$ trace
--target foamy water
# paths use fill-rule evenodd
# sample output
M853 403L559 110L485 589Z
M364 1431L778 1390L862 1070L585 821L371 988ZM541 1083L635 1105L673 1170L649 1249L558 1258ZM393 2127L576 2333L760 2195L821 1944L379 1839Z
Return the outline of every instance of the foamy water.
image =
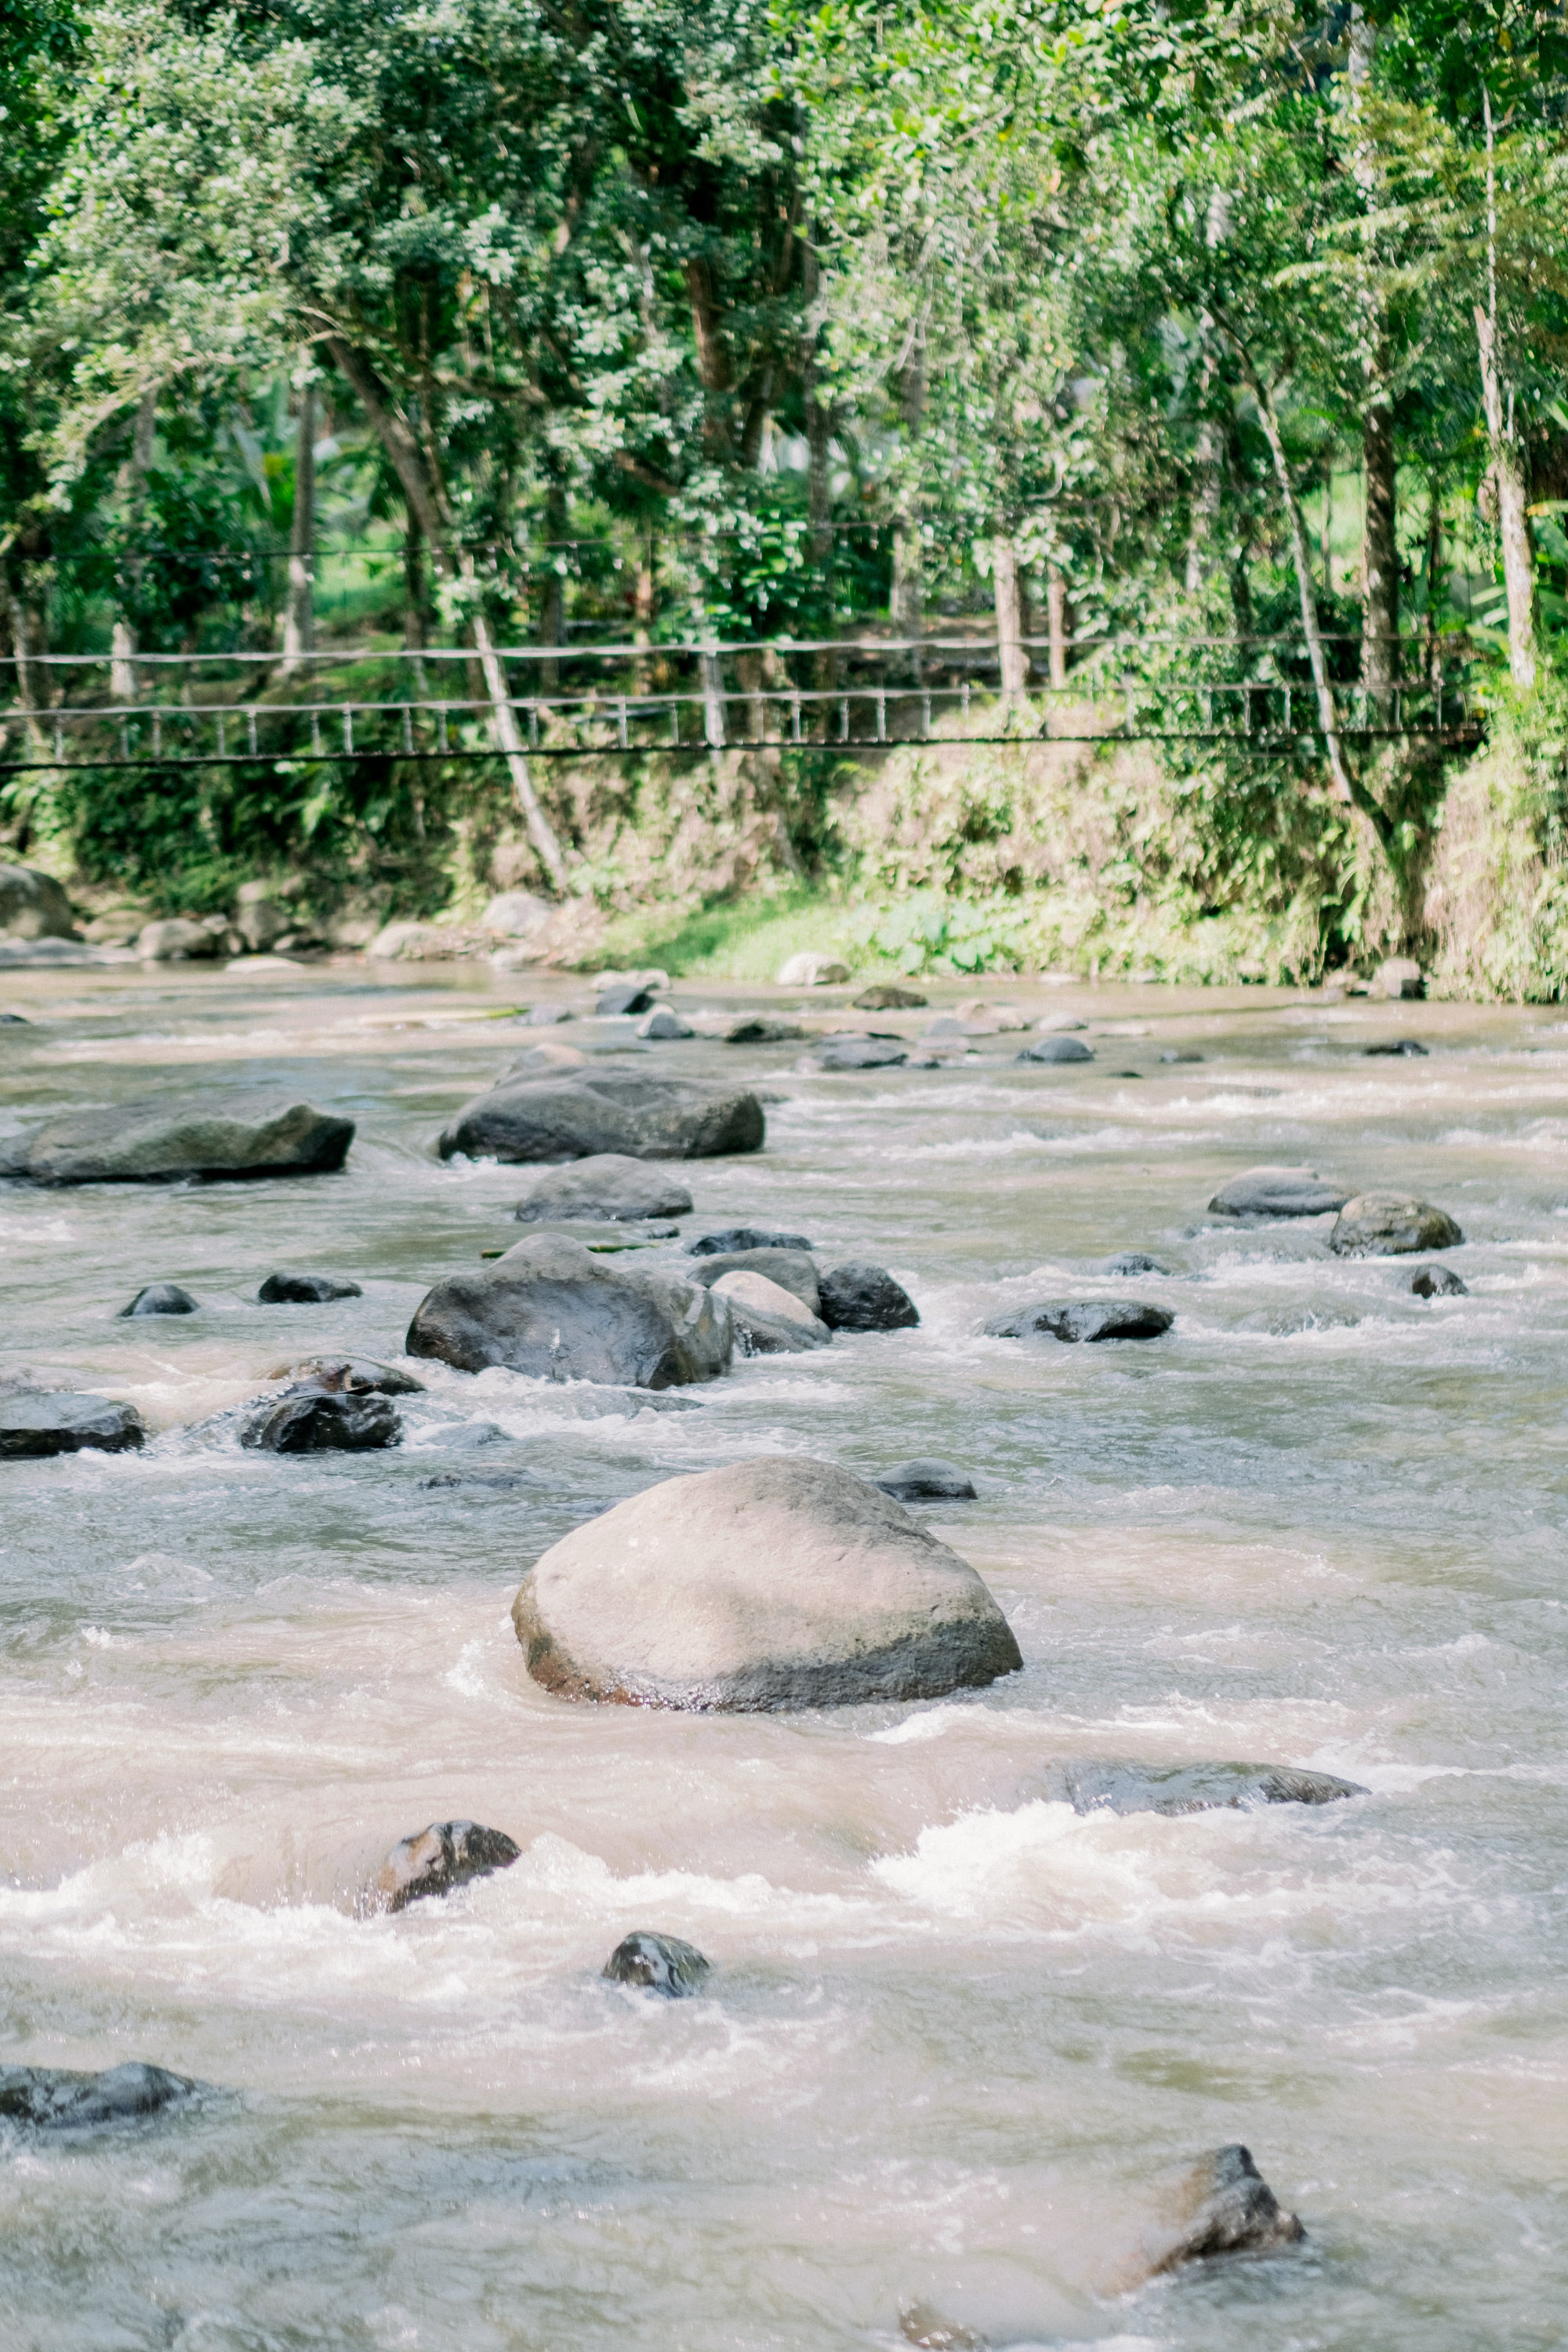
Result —
M921 1328L746 1365L670 1410L630 1395L426 1367L396 1453L280 1459L239 1451L233 1408L279 1366L326 1348L392 1357L428 1283L510 1241L526 1173L432 1157L444 1118L519 1052L520 976L243 971L7 976L4 997L33 1024L0 1030L0 1117L179 1087L286 1086L360 1122L342 1176L273 1184L0 1192L0 1360L134 1399L156 1433L142 1454L0 1465L0 2064L158 2062L221 2087L199 2110L120 2137L0 2143L0 2341L8 2352L264 2352L303 2346L479 2352L806 2352L897 2345L900 2303L925 2298L1005 2344L1119 2352L1459 2352L1563 2341L1568 1612L1562 1501L1568 1464L1568 1024L1549 1013L1139 991L994 991L1092 1024L1093 1067L1020 1070L1005 1035L955 1069L826 1076L795 1068L799 1047L663 1046L637 1067L749 1075L775 1091L764 1154L690 1169L697 1230L774 1223L892 1267L922 1307ZM751 1720L574 1707L529 1683L507 1612L521 1573L566 1528L659 1477L786 1449L871 1473L926 1452L963 1463L981 1495L931 1520L987 1577L1018 1633L1026 1669L989 1690L935 1704ZM1322 1222L1237 1229L1205 1214L1215 1184L1251 1162L1295 1159L1360 1186L1412 1186L1459 1218L1467 1299L1415 1301L1405 1265L1331 1259ZM1240 2138L1311 2233L1302 2252L1125 2291L1163 2166ZM1082 1818L1039 1795L1042 1768L1067 1755L1298 1763L1344 1774L1370 1793L1323 1811ZM512 1870L393 1918L358 1916L354 1899L396 1838L454 1814L507 1829L524 1850ZM980 1331L1005 1307L1118 1288L1174 1309L1174 1331L1148 1348L1020 1347ZM715 1963L710 1995L663 2006L602 1983L604 1957L634 1927L687 1936ZM365 1296L325 1307L259 1307L256 1284L278 1265L351 1274ZM163 1278L203 1301L184 1320L114 1321L136 1287ZM1121 1249L1148 1249L1169 1273L1117 1285L1093 1268ZM1365 1043L1418 1034L1428 1059L1366 1061Z

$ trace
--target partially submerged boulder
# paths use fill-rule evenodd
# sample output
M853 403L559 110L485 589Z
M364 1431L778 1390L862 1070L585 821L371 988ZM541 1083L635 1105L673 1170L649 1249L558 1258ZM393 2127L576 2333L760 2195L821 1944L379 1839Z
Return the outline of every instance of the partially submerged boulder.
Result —
M814 1246L805 1236L744 1226L726 1229L704 1235L688 1244L689 1255L699 1257L764 1249L807 1252Z
M73 939L77 936L69 900L62 886L53 877L38 870L16 864L0 864L0 933L14 940Z
M725 1298L746 1353L753 1355L804 1351L829 1345L833 1335L827 1326L792 1291L757 1272L739 1268L720 1276L711 1286L715 1295Z
M638 1022L634 1034L639 1039L658 1042L670 1042L690 1039L696 1034L691 1024L668 1005L657 1005Z
M1049 1765L1026 1783L1022 1794L1070 1803L1079 1814L1149 1812L1174 1816L1224 1809L1249 1811L1279 1804L1321 1805L1368 1793L1364 1787L1331 1774L1298 1768L1232 1762L1152 1765L1103 1759L1067 1758Z
M1166 1276L1170 1270L1152 1256L1142 1252L1119 1253L1105 1262L1102 1271L1110 1276L1131 1277L1152 1275Z
M685 1215L693 1208L691 1195L686 1185L649 1161L617 1153L603 1153L573 1161L544 1175L519 1205L514 1215L521 1222L555 1221L626 1222Z
M782 1018L759 1014L738 1016L728 1024L721 1034L723 1041L730 1044L775 1043L800 1039L805 1034L800 1024Z
M1037 1065L1088 1064L1095 1059L1094 1050L1080 1038L1057 1032L1037 1037L1016 1056L1017 1062Z
M978 1573L886 1494L836 1465L796 1456L768 1456L665 1481L580 1527L544 1554L518 1591L512 1616L531 1677L560 1696L710 1711L766 1711L932 1696L989 1683L1023 1664L1012 1632Z
M919 1326L920 1314L910 1296L885 1268L865 1262L847 1262L823 1272L819 1279L819 1313L830 1328L858 1332L889 1331Z
M1341 1255L1400 1255L1461 1245L1465 1235L1451 1216L1436 1206L1411 1195L1389 1191L1361 1194L1345 1202L1329 1235L1330 1249Z
M320 1304L363 1295L361 1286L348 1277L289 1271L277 1271L266 1277L258 1287L258 1297L260 1303Z
M217 1106L165 1097L142 1099L52 1117L28 1135L0 1141L0 1171L45 1185L186 1179L256 1178L327 1172L341 1169L354 1133L354 1123L305 1104L268 1097L242 1097Z
M198 1302L180 1286L170 1283L159 1283L144 1286L118 1312L117 1320L150 1317L184 1316L198 1311Z
M816 1261L805 1249L790 1246L761 1245L704 1255L691 1268L690 1279L710 1286L732 1272L745 1272L759 1275L794 1295L815 1317L820 1314L819 1276Z
M435 1823L399 1843L392 1851L374 1881L372 1898L374 1907L395 1913L416 1901L447 1895L475 1879L508 1867L520 1857L521 1848L507 1833L461 1819Z
M1241 1219L1274 1220L1310 1217L1342 1209L1351 1195L1346 1188L1321 1180L1312 1169L1298 1166L1262 1165L1245 1171L1221 1186L1208 1204L1211 1214Z
M970 1475L953 1465L934 1457L917 1457L902 1463L878 1476L874 1483L900 1502L976 1499L976 1489Z
M1409 1286L1413 1295L1428 1299L1436 1297L1469 1296L1468 1287L1460 1276L1448 1268L1434 1266L1418 1268L1411 1279Z
M641 1160L706 1158L760 1150L766 1126L761 1104L751 1089L633 1074L584 1072L506 1083L468 1103L443 1132L437 1146L443 1159L458 1152L511 1162L576 1160L601 1154L621 1154Z
M1427 1057L1429 1049L1416 1039L1406 1037L1374 1043L1364 1047L1363 1051L1365 1057L1382 1057L1421 1058Z
M0 1459L42 1458L83 1450L119 1452L141 1448L147 1433L134 1407L94 1394L55 1391L24 1391L0 1397Z
M909 1060L909 1047L896 1040L843 1032L824 1037L814 1050L816 1067L830 1072L899 1066Z
M319 1389L353 1395L374 1394L396 1395L424 1393L426 1385L406 1372L373 1360L321 1357L279 1368L270 1377L310 1384Z
M42 2131L67 2131L121 2125L141 2119L191 2099L204 2088L200 2083L145 2063L129 2062L98 2073L44 2066L0 2067L0 2120Z
M1152 1339L1170 1330L1174 1318L1170 1311L1143 1301L1087 1300L1083 1301L1047 1300L992 1319L984 1327L987 1335L1020 1339L1047 1337L1067 1343Z
M928 998L919 992L902 985L886 982L872 984L853 1000L855 1009L866 1011L909 1010L926 1008Z
M1145 2240L1145 2276L1164 2275L1191 2263L1232 2253L1273 2252L1303 2242L1307 2233L1298 2216L1282 2209L1245 2146L1234 2143L1207 2153L1165 2183L1158 2221Z
M645 982L616 982L601 991L595 1002L595 1014L601 1018L646 1013L652 1005L652 992Z
M402 1420L394 1405L381 1393L353 1393L308 1382L259 1407L242 1424L239 1440L243 1447L286 1453L381 1450L400 1444L403 1433Z
M727 1370L734 1346L730 1307L702 1286L661 1268L593 1254L581 1243L558 1234L539 1234L521 1242L478 1274L451 1276L430 1290L409 1325L405 1351L476 1372L496 1363L534 1377L611 1382L656 1389L711 1379Z
M617 1945L602 1971L604 1979L673 1999L690 1997L700 1991L711 1966L699 1948L679 1938L650 1931L632 1931Z

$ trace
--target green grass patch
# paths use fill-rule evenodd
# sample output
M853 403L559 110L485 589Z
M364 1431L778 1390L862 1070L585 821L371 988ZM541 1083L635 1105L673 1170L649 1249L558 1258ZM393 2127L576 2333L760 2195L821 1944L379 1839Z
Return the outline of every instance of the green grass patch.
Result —
M676 976L741 982L773 982L783 964L796 952L811 950L837 957L853 970L880 968L886 960L867 945L868 910L805 888L760 898L717 903L677 918L658 911L621 917L610 924L595 961L608 968L657 966Z

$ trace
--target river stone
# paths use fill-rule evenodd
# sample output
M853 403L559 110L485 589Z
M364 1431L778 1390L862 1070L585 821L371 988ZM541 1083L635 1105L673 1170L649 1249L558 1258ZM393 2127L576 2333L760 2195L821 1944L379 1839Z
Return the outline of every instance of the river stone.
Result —
M908 1060L908 1047L899 1042L866 1035L844 1034L824 1037L814 1051L816 1066L826 1071L845 1071L901 1065Z
M1149 1812L1173 1816L1222 1809L1248 1810L1286 1803L1321 1805L1369 1793L1364 1787L1330 1774L1296 1768L1227 1762L1157 1765L1095 1759L1068 1758L1049 1766L1026 1784L1027 1793L1070 1804L1079 1814Z
M27 1391L0 1398L0 1459L41 1458L80 1450L116 1452L141 1448L146 1436L143 1424L134 1407L90 1393Z
M800 1039L805 1033L798 1023L767 1015L749 1015L734 1018L721 1033L723 1042L731 1044L774 1043Z
M536 1081L539 1077L579 1069L587 1066L588 1055L581 1050L561 1041L546 1041L532 1047L511 1064L498 1083L500 1087L521 1080Z
M58 881L39 870L14 864L0 864L0 932L14 940L75 939L76 933L69 899Z
M976 1489L969 1475L955 1465L936 1458L921 1457L910 1459L879 1475L874 1484L900 1501L977 1499Z
M1247 1170L1225 1183L1209 1202L1209 1213L1236 1218L1279 1219L1308 1217L1342 1209L1350 1196L1345 1188L1320 1180L1313 1170L1305 1167L1264 1165Z
M692 1210L692 1198L687 1187L666 1171L645 1160L616 1153L594 1154L552 1171L541 1179L515 1211L520 1222L626 1222L682 1216Z
M738 1269L721 1275L711 1286L714 1294L727 1299L735 1326L751 1355L804 1351L830 1344L831 1329L792 1292L758 1272Z
M142 2118L194 2097L203 2087L199 2083L145 2063L129 2062L101 2072L81 2072L52 2067L26 2066L0 2068L0 2119L45 2130L68 2130L111 2126Z
M925 1697L986 1684L1022 1664L1012 1632L978 1573L886 1494L838 1466L797 1456L766 1456L665 1481L580 1527L546 1552L519 1590L512 1616L533 1679L563 1696L704 1710L767 1711Z
M348 1278L316 1274L279 1271L267 1276L258 1287L258 1297L259 1303L320 1304L363 1295L361 1286Z
M696 1034L691 1024L667 1005L656 1005L637 1025L634 1034L638 1039L656 1041L677 1041L689 1039Z
M877 983L868 988L853 1000L855 1009L866 1011L910 1010L925 1008L929 1001L926 996L912 989L890 983Z
M1399 1255L1460 1246L1465 1237L1456 1222L1444 1211L1414 1196L1386 1191L1358 1195L1345 1203L1330 1234L1329 1247L1337 1254L1347 1255Z
M1372 994L1386 999L1409 1000L1421 998L1425 992L1425 982L1419 964L1411 958L1393 958L1385 961L1378 967L1372 982Z
M520 1857L521 1847L506 1833L464 1820L437 1822L397 1843L375 1878L373 1894L375 1907L396 1913L416 1901L447 1895L471 1881L510 1866Z
M209 960L225 952L222 934L205 924L178 917L147 923L135 940L136 951L142 961L175 961Z
M183 1316L197 1311L198 1302L179 1285L160 1283L145 1286L137 1293L130 1303L118 1311L117 1320L147 1317Z
M1082 1018L1068 1013L1047 1013L1037 1022L1036 1028L1043 1034L1058 1034L1084 1032L1089 1024Z
M919 1326L921 1317L911 1298L886 1269L865 1262L847 1262L826 1271L819 1278L819 1314L831 1328L860 1332L894 1330Z
M1152 1256L1141 1252L1125 1252L1113 1256L1106 1261L1101 1270L1107 1275L1128 1277L1151 1275L1166 1276L1170 1270Z
M553 911L550 902L535 894L524 891L503 891L491 898L480 918L480 927L488 933L510 940L527 939L548 922Z
M736 1227L703 1235L689 1244L689 1255L699 1257L764 1249L808 1252L814 1245L803 1236L749 1227Z
M354 1123L300 1103L261 1097L242 1098L220 1108L158 1097L52 1118L26 1139L7 1139L0 1148L0 1171L47 1185L110 1181L150 1181L188 1178L250 1178L332 1171L341 1168L354 1133Z
M1417 1268L1410 1282L1409 1287L1413 1294L1421 1297L1469 1296L1468 1287L1459 1276L1450 1269L1439 1266Z
M1428 1057L1428 1048L1417 1040L1409 1037L1395 1040L1375 1043L1362 1049L1365 1057Z
M700 1991L711 1966L699 1949L684 1940L652 1931L634 1931L622 1939L601 1971L605 1979L643 1989L669 1999L690 1997Z
M381 1394L352 1394L308 1383L295 1391L264 1404L241 1425L240 1443L244 1447L286 1453L377 1450L399 1444L404 1431L398 1411Z
M376 1394L395 1395L425 1393L425 1385L408 1373L373 1360L321 1357L279 1369L269 1376L275 1379L288 1378L325 1390L353 1395Z
M622 1154L643 1160L705 1158L760 1150L766 1131L762 1106L751 1089L623 1073L584 1072L579 1075L509 1082L468 1102L441 1135L437 1148L443 1159L458 1152L511 1162L576 1160L604 1154Z
M652 1004L652 992L646 984L635 982L614 983L601 992L595 1002L595 1014L600 1017L612 1017L645 1013Z
M437 1284L421 1303L409 1327L405 1349L411 1356L437 1358L472 1372L496 1363L533 1377L616 1383L658 1390L716 1377L728 1369L734 1341L730 1310L703 1286L664 1269L600 1256L565 1236L540 1234L524 1239L478 1275L458 1275Z
M1093 1049L1077 1037L1057 1032L1038 1037L1016 1055L1017 1062L1031 1064L1073 1064L1091 1062L1095 1057Z
M994 1318L984 1327L987 1335L1019 1339L1047 1336L1063 1342L1153 1339L1169 1330L1174 1319L1171 1312L1143 1301L1079 1300L1037 1302L1019 1311Z
M820 1314L819 1276L816 1262L803 1247L759 1246L708 1255L692 1267L689 1279L711 1286L731 1273L745 1272L759 1275L795 1297L815 1318Z
M1234 2144L1212 2151L1166 2182L1156 2229L1145 2242L1146 2276L1161 2276L1194 2262L1235 2252L1271 2251L1304 2241L1307 2233L1298 2216L1282 2209L1244 2146Z
M919 2302L900 2306L899 2316L901 2335L920 2352L991 2352L989 2338L966 2325L951 2319L927 2302Z

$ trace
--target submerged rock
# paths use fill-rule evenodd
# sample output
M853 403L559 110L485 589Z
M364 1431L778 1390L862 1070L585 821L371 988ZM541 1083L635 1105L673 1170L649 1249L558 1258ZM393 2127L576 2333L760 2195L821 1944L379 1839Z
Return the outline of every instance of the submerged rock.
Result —
M641 1160L705 1158L759 1150L764 1141L765 1124L761 1103L750 1089L623 1073L588 1072L506 1083L466 1105L439 1138L437 1149L444 1159L458 1152L511 1162L574 1160L603 1154L622 1154Z
M582 1526L546 1552L518 1591L512 1619L532 1678L562 1697L721 1711L770 1711L932 1696L989 1683L1023 1664L1012 1631L978 1573L886 1494L836 1465L796 1456L768 1456L663 1482Z
M971 1475L955 1465L937 1458L919 1457L902 1463L876 1477L875 1486L900 1501L952 1499L976 1499L976 1490Z
M653 1001L652 992L646 983L633 982L615 983L601 992L595 1003L595 1014L601 1018L644 1013L649 1011Z
M826 1072L900 1066L908 1060L908 1047L898 1041L864 1035L841 1034L823 1037L815 1050L815 1066Z
M510 1866L521 1856L521 1846L506 1833L465 1820L436 1822L395 1846L374 1883L373 1902L377 1908L397 1913L417 1900L445 1895L473 1880Z
M634 1034L638 1039L667 1042L689 1039L697 1034L691 1025L668 1006L660 1005L655 1007L639 1022Z
M1221 1809L1253 1810L1278 1804L1321 1805L1369 1793L1364 1787L1330 1774L1291 1767L1225 1762L1155 1765L1097 1759L1068 1758L1048 1766L1026 1784L1026 1794L1070 1803L1079 1814L1149 1812L1174 1816Z
M0 1398L0 1459L42 1458L81 1450L117 1452L141 1448L147 1433L134 1407L90 1393L25 1391Z
M721 1032L723 1043L734 1044L776 1043L801 1039L805 1034L800 1024L784 1019L760 1014L736 1017Z
M853 1000L855 1008L865 1011L912 1010L925 1008L929 1001L926 996L917 991L893 983L877 983L866 989Z
M471 1372L497 1363L534 1377L620 1383L656 1389L714 1378L729 1368L734 1335L729 1307L703 1286L662 1268L595 1254L574 1239L542 1234L521 1242L479 1274L451 1276L430 1290L409 1325L405 1346L411 1356L437 1358Z
M688 1244L688 1255L699 1257L768 1249L809 1252L814 1245L803 1236L749 1227L734 1227L704 1235Z
M1192 2263L1231 2253L1269 2252L1303 2242L1307 2233L1298 2216L1282 2209L1245 2146L1234 2143L1208 2153L1168 2181L1155 2230L1145 2242L1146 2276L1163 2275Z
M198 1311L198 1302L180 1286L169 1283L160 1283L142 1287L118 1313L117 1320L147 1317L183 1316Z
M258 1287L258 1297L259 1303L324 1303L363 1295L360 1285L349 1278L316 1274L279 1271L267 1276Z
M1019 1052L1016 1058L1018 1063L1045 1065L1089 1063L1095 1059L1094 1050L1079 1038L1058 1032L1037 1037Z
M1367 1057L1426 1057L1429 1050L1425 1045L1411 1037L1376 1043L1363 1047L1363 1055Z
M244 1447L289 1454L321 1451L362 1451L381 1449L399 1444L403 1433L402 1421L395 1407L381 1394L356 1394L310 1384L260 1407L241 1425L240 1443Z
M907 2341L922 2352L990 2352L989 2340L984 2335L944 2315L930 2305L922 2302L900 2306L899 2315L900 2330Z
M1099 1300L1075 1301L1043 1301L991 1320L984 1327L987 1335L1019 1339L1047 1336L1068 1343L1151 1339L1167 1333L1175 1319L1171 1312L1147 1302Z
M1341 1255L1398 1255L1454 1247L1462 1244L1464 1236L1457 1223L1442 1209L1408 1194L1380 1191L1357 1196L1345 1203L1329 1235L1330 1249Z
M819 1276L816 1261L805 1249L774 1245L761 1245L706 1254L691 1270L690 1279L711 1286L727 1275L737 1271L757 1274L794 1295L815 1317L820 1314Z
M322 1357L279 1368L270 1376L275 1379L289 1379L324 1390L356 1395L377 1393L390 1395L425 1393L425 1384L405 1371L371 1360Z
M1167 1276L1170 1270L1151 1255L1139 1252L1125 1252L1113 1256L1105 1262L1102 1271L1107 1275L1130 1277L1143 1276Z
M920 1314L910 1296L886 1269L865 1262L847 1262L825 1271L819 1277L819 1314L831 1328L859 1332L897 1330L920 1325Z
M725 1298L747 1354L757 1355L815 1349L831 1343L832 1330L792 1291L755 1271L737 1269L721 1275L712 1286L715 1294Z
M184 1178L256 1178L334 1171L342 1167L354 1132L354 1123L303 1104L258 1097L242 1098L218 1107L158 1097L51 1118L26 1138L6 1138L0 1145L0 1171L47 1185L111 1181L149 1181Z
M1436 1266L1418 1268L1411 1279L1409 1286L1413 1294L1421 1297L1469 1296L1468 1286L1451 1269Z
M1342 1209L1351 1195L1344 1187L1321 1181L1313 1170L1304 1167L1264 1165L1248 1170L1226 1182L1209 1202L1209 1213L1241 1219L1285 1219L1309 1217Z
M621 1940L601 1971L605 1979L647 1990L668 1999L684 1998L698 1993L710 1970L710 1964L699 1949L684 1940L652 1931L633 1931Z
M0 2067L0 2120L41 2130L74 2130L124 2124L153 2115L194 2097L205 2086L195 2081L142 2062L128 2062L99 2073L37 2066Z
M689 1189L665 1171L646 1160L617 1153L602 1153L575 1160L545 1174L519 1205L514 1215L521 1222L626 1222L676 1217L689 1213L693 1202Z

